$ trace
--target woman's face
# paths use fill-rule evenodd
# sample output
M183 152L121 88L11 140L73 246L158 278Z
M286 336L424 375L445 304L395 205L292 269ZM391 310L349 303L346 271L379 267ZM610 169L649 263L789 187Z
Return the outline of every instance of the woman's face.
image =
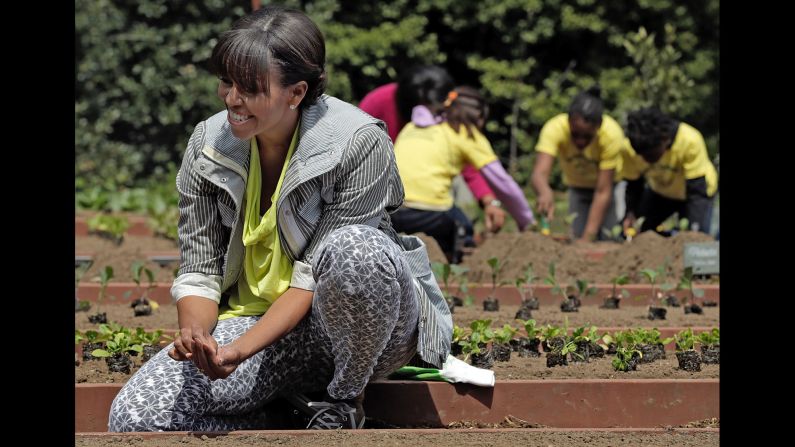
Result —
M282 126L288 126L294 124L292 118L298 109L291 110L289 105L300 103L301 98L296 98L291 94L289 89L281 86L275 76L269 73L269 95L262 92L251 94L243 92L237 84L228 79L220 79L217 93L219 98L225 103L228 113L227 119L230 124L232 133L239 139L246 140L262 134L281 134L280 130Z

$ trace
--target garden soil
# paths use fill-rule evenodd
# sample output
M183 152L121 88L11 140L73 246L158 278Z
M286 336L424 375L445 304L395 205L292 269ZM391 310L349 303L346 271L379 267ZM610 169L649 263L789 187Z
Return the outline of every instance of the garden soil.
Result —
M399 432L375 430L368 430L364 432L338 431L300 435L278 434L259 434L253 435L209 437L205 435L150 439L135 436L115 437L75 437L75 447L139 446L180 447L219 447L276 445L287 447L326 447L336 445L351 447L404 447L408 445L417 446L450 447L488 446L501 447L558 447L571 446L608 447L640 446L649 447L706 447L719 445L719 435L718 431L706 432L666 431L662 432L627 432L567 431L563 432L505 431L470 433L458 431L431 434L419 432Z

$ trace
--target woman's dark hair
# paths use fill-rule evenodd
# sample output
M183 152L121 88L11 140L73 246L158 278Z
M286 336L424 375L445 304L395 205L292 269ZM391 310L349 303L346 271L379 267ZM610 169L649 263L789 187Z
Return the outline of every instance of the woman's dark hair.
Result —
M299 10L271 4L243 17L236 21L230 30L222 33L212 52L210 60L210 68L213 73L223 79L227 79L236 83L244 93L251 94L262 92L269 95L268 71L275 67L283 87L302 81L308 82L307 92L300 105L302 107L314 104L317 98L324 92L326 85L325 58L325 42L322 34L314 22Z
M443 104L448 94L454 87L454 80L445 69L439 66L430 65L412 67L400 76L396 93L396 101L398 112L402 121L407 122L411 120L412 109L416 106L421 105L427 106L434 113L441 111Z
M461 86L456 88L450 94L446 102L445 116L449 124L457 133L462 125L464 125L470 138L474 139L473 127L479 129L487 119L489 110L484 97L480 93L477 89L467 86Z
M604 107L601 98L601 88L597 85L595 85L576 95L569 107L568 113L570 117L575 116L579 116L587 122L596 125L597 127L601 124Z
M632 147L639 155L641 155L659 147L664 140L669 137L673 138L678 128L678 121L671 118L655 107L640 109L629 113L627 119L626 135L629 139Z

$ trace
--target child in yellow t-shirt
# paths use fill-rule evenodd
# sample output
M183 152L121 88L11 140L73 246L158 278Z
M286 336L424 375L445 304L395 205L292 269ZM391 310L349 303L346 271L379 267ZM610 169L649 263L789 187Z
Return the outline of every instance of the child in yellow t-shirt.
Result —
M533 214L521 189L505 171L487 139L481 132L488 114L488 108L484 99L476 89L463 86L450 91L444 104L443 121L437 123L432 117L432 112L425 106L414 107L411 122L399 133L394 146L396 161L405 192L405 199L402 207L392 215L392 224L397 231L408 233L423 232L436 240L451 263L458 263L461 259L462 251L459 242L468 222L461 223L467 217L455 206L451 192L453 178L460 173L465 164L470 164L481 173L501 202L516 220L520 231L534 222Z
M632 148L624 153L622 173L627 182L626 199L627 212L623 223L626 230L639 218L645 217L641 231L654 229L675 212L689 221L691 230L708 233L710 229L713 199L718 189L717 171L709 158L705 142L701 133L692 126L669 117L656 108L646 108L629 113L627 121L627 134Z

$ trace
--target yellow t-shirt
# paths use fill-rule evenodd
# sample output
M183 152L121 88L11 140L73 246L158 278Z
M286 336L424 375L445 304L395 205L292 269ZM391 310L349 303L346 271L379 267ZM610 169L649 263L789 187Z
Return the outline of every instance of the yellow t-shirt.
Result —
M255 137L251 139L251 153L249 174L246 189L246 205L242 238L245 247L244 268L238 281L236 293L231 294L227 305L219 310L219 320L240 316L262 315L289 288L294 265L282 251L277 226L276 205L288 164L297 142L299 124L294 133L277 185L271 199L271 206L260 218L261 174L258 147Z
M465 126L461 125L457 133L447 122L423 128L408 123L399 134L394 145L396 160L405 191L404 205L411 208L438 211L449 210L453 205L453 198L451 192L453 178L460 173L465 164L470 164L479 169L497 159L490 143L482 133L473 128L474 140L468 136Z
M680 123L672 145L656 163L650 165L630 147L623 155L623 176L628 180L635 180L644 175L651 189L655 192L670 199L681 200L686 200L686 180L705 177L708 196L713 196L717 190L717 171L709 159L705 142L701 133L693 127L685 123Z
M547 121L542 128L536 147L536 151L548 154L554 157L559 157L564 184L571 187L592 188L596 187L599 170L615 170L614 180L620 180L621 154L626 144L624 135L620 125L612 118L606 115L602 115L602 123L593 140L583 150L579 150L572 142L568 114L564 113L556 116Z

